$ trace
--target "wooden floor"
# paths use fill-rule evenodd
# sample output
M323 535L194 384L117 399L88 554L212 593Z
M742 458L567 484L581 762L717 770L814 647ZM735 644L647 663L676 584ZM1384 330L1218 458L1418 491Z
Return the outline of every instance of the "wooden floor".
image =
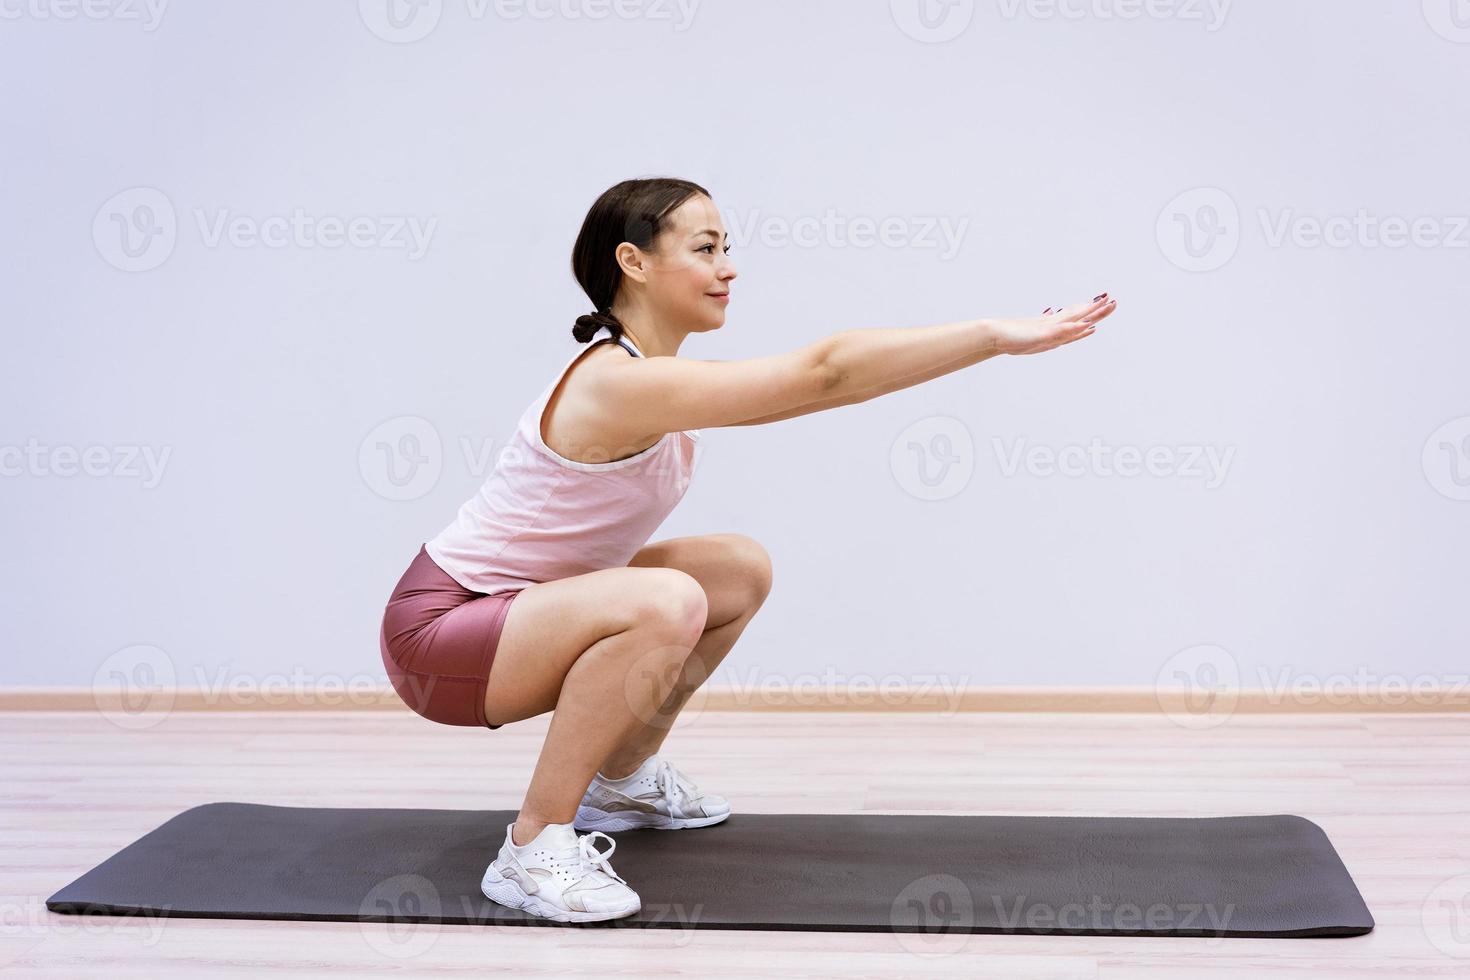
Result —
M0 713L0 791L4 798L0 894L0 970L8 976L210 977L275 975L410 976L422 974L662 977L994 977L1001 978L1470 977L1470 716L1463 714L1237 716L1215 730L1185 730L1161 715L764 713L706 711L682 718L663 750L703 788L726 795L740 812L875 812L1193 816L1292 812L1310 818L1328 832L1378 923L1372 935L1347 940L1158 939L974 935L940 936L703 930L420 926L407 938L382 924L173 919L152 926L106 916L56 916L43 908L46 896L181 810L210 801L339 806L515 809L535 760L547 717L488 731L432 725L404 711L264 713L175 712L153 728L124 731L95 713Z

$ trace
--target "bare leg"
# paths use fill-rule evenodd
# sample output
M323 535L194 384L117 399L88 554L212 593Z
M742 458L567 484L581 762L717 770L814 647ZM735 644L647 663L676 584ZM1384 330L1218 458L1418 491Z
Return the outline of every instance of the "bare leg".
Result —
M669 694L679 666L688 659L708 620L707 601L699 584L686 573L666 568L616 568L530 586L511 604L492 666L486 697L486 718L495 725L553 712L548 732L511 836L517 846L531 841L547 824L573 822L580 801L600 764L613 749L639 731Z
M607 778L618 778L631 774L649 757L657 753L672 727L677 716L692 695L709 677L733 646L760 607L758 602L732 621L705 630L688 657L668 669L671 674L677 669L669 694L633 732L626 740L618 744L598 768Z

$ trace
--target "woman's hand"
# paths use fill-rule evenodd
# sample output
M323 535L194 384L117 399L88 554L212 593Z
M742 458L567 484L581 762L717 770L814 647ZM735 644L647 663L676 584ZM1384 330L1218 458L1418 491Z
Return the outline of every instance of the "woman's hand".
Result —
M1111 314L1116 308L1116 301L1104 293L1093 301L1055 310L1048 308L1040 317L1026 318L992 319L988 321L996 352L1010 354L1031 354L1049 350L1093 334L1097 322Z

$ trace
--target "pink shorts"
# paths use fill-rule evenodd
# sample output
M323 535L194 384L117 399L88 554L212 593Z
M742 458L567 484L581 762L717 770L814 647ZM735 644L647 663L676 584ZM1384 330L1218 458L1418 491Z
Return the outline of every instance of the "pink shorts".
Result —
M446 725L500 728L487 722L484 707L488 678L507 612L518 591L491 596L465 589L438 566L423 546L395 587L385 609L380 636L382 659L393 687L408 706L423 717Z

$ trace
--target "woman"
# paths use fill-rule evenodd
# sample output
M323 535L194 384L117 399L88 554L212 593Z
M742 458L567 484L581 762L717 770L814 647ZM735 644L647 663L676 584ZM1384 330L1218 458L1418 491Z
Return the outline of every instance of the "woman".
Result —
M383 620L381 652L395 688L413 710L436 722L492 728L555 711L522 808L482 880L483 893L498 903L557 921L592 921L630 915L641 909L639 897L607 862L615 846L605 830L699 828L725 820L731 810L723 798L705 793L657 753L677 713L738 640L771 589L771 562L761 544L739 533L710 534L645 543L686 491L699 456L702 428L767 423L868 400L966 367L998 354L1038 353L1085 337L1116 307L1106 296L1031 318L969 320L924 327L846 330L785 353L730 362L678 358L685 337L722 327L735 274L720 216L707 190L687 181L663 178L622 181L599 196L585 218L571 257L573 272L597 310L578 318L572 334L589 347L574 355L526 410L493 473L447 528L424 544L393 592Z

